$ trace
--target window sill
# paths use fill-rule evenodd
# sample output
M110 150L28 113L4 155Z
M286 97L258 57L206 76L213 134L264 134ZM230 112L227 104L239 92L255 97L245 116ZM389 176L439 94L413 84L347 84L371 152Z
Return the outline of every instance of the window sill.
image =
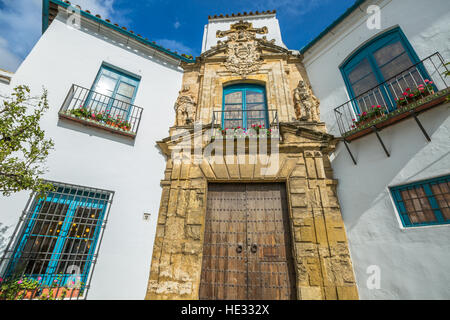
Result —
M347 141L352 141L369 134L373 132L373 127L381 129L394 124L408 117L410 117L413 112L418 113L439 105L445 102L447 97L450 93L450 89L448 88L425 97L418 101L411 103L396 110L388 114L373 120L369 122L343 134L344 139Z
M58 114L60 119L65 119L73 121L84 125L93 127L105 130L107 131L134 139L136 136L136 134L132 132L122 129L97 121L89 119L74 116L68 112L60 111Z

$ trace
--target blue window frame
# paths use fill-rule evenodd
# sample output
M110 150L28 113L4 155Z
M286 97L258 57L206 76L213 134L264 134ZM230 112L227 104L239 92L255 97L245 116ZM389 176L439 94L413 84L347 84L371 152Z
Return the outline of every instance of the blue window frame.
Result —
M412 227L432 225L450 224L450 175L441 177L389 188L404 227Z
M355 113L360 113L368 110L368 105L380 105L385 106L390 110L397 108L393 102L397 96L401 96L402 92L398 92L397 87L392 86L387 89L383 89L372 91L370 90L374 88L420 62L420 60L400 28L394 28L377 37L356 51L351 57L346 60L340 68L342 74L351 99L357 98L354 104ZM400 80L404 82L405 88L409 86L413 87L417 83L423 83L423 79L429 78L425 69L422 65L418 66Z
M238 84L225 87L223 91L222 129L229 128L235 128L240 127L244 129L250 128L254 125L268 127L268 113L266 101L265 88L262 86L250 84Z
M35 196L25 210L21 231L11 252L8 265L3 275L4 279L31 278L38 281L41 286L56 285L62 287L76 281L81 286L86 285L94 257L98 251L100 236L105 225L106 216L114 192L53 182L54 190L41 197Z
M119 117L123 120L127 121L130 117L131 110L139 84L140 80L137 78L108 66L102 65L96 78L92 86L91 91L84 105L92 111L99 112L103 112L110 115L115 118Z

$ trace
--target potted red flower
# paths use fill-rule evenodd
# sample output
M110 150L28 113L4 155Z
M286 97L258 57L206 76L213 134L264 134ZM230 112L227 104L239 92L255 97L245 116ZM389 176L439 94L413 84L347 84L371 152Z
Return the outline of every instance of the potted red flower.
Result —
M378 106L373 105L369 111L366 111L360 114L358 114L358 120L356 119L352 119L353 123L352 128L358 127L366 124L380 117L384 114L383 107L380 105L376 105Z

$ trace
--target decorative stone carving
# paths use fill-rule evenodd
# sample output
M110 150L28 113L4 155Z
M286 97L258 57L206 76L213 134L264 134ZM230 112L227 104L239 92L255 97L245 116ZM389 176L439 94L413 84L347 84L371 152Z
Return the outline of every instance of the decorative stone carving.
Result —
M229 37L224 43L227 47L227 59L224 66L231 72L244 76L259 69L261 65L260 54L258 50L258 42L256 38L256 34L266 34L268 31L267 27L259 28L253 28L252 23L241 21L231 25L230 30L226 31L217 31L216 35L218 39L227 36Z
M184 94L180 94L175 104L176 118L176 126L180 126L189 125L193 123L195 118L196 110L196 105L193 98L189 95Z
M320 120L320 102L318 98L313 95L312 91L311 86L307 86L303 80L300 80L298 85L296 89L294 89L294 103L297 120L301 120L319 122Z

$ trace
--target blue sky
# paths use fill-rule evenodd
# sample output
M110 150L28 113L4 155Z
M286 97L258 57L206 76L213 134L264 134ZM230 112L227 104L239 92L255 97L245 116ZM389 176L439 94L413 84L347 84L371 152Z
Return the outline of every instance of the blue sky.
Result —
M92 12L130 29L171 50L196 56L200 54L203 29L209 15L256 11L277 10L277 17L280 23L283 40L289 49L300 49L315 37L356 1L354 0L252 0L186 0L182 1L164 0L72 0L72 4L79 4L83 9L87 9ZM39 38L41 31L42 0L0 0L0 69L15 71Z

